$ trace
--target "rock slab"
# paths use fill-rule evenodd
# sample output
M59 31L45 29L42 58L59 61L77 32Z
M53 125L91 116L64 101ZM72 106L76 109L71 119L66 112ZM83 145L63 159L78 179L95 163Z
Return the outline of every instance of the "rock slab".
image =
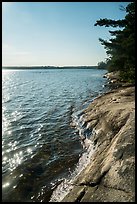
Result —
M91 131L90 139L91 139L96 148L95 152L93 154L90 162L83 170L73 183L73 187L71 191L67 194L61 202L135 202L135 87L121 87L99 97L92 102L84 112L82 118L87 129Z

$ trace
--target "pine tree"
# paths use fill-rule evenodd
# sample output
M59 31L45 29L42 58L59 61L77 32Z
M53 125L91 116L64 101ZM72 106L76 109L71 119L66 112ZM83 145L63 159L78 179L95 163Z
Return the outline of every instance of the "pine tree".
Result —
M104 40L100 38L99 39L99 40L106 50L106 52L108 56L107 61L107 65L108 71L115 71L119 70L120 71L120 75L122 80L130 82L134 82L135 80L135 2L131 2L125 9L127 14L126 13L125 19L120 20L102 19L96 21L95 26L100 25L98 26L112 27L116 28L114 27L124 28L117 30L113 31L109 31L112 37L109 41Z

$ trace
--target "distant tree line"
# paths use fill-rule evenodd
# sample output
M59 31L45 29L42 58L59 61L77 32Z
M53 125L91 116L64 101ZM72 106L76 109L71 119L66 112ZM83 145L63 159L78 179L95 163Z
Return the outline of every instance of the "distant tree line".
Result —
M107 69L107 63L102 61L97 64L98 65L98 69Z
M105 18L106 19L101 19L96 21L95 26L100 25L98 26L113 27L113 28L117 27L122 28L114 31L109 31L112 37L109 41L99 38L99 40L106 50L107 55L108 57L106 60L106 62L102 62L98 64L98 68L102 68L100 67L105 65L109 72L114 71L120 71L120 74L121 80L130 82L134 83L135 81L135 2L132 2L128 4L126 8L122 7L121 6L121 10L125 10L126 11L126 15L124 19L120 20L113 20Z

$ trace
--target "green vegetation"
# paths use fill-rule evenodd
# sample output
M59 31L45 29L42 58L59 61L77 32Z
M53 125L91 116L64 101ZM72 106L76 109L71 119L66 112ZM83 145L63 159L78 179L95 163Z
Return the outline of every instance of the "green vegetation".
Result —
M98 63L98 69L106 69L107 67L107 63L102 61Z
M112 37L109 41L104 40L100 38L99 39L99 40L106 50L107 55L108 57L106 61L107 66L105 67L107 68L109 72L114 71L120 71L120 76L122 81L124 81L134 83L135 81L135 2L132 2L127 5L128 6L124 9L127 13L124 19L120 20L113 20L105 18L106 19L101 19L96 21L95 26L99 25L100 26L111 27L116 28L114 27L119 27L119 30L109 31Z

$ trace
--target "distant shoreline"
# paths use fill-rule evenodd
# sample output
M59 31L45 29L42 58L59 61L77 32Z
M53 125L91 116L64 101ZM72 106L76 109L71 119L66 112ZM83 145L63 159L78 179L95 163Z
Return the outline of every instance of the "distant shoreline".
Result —
M20 69L18 70L23 69L98 69L98 66L30 66L32 67L28 66L3 66L2 69Z

